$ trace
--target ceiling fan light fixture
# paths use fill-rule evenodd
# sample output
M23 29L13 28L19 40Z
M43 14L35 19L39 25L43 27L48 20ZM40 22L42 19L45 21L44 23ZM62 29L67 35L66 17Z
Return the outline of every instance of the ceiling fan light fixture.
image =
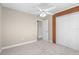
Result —
M47 15L45 13L41 13L40 16L41 17L45 17Z

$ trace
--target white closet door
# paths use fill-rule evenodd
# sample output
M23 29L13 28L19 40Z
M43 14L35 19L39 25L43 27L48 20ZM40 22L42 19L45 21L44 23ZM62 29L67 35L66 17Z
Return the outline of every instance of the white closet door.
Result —
M42 38L42 21L37 21L37 36L38 38Z
M56 18L56 40L57 44L60 44L74 49L79 50L79 12L75 12L77 13L74 13L62 16Z
M48 41L48 20L43 20L43 39L47 41Z

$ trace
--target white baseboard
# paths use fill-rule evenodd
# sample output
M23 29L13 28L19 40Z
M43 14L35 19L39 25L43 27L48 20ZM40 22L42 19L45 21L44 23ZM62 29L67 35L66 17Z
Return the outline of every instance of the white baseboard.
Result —
M26 42L13 45L9 46L3 47L0 49L2 50L15 47L18 46L19 46L31 43L38 41L36 40L32 40L34 41L30 41Z

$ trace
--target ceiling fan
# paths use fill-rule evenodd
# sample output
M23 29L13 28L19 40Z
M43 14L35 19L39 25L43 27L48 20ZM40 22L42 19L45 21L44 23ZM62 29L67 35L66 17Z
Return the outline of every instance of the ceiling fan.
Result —
M40 17L45 17L47 14L52 15L52 14L53 13L49 12L57 7L51 7L46 9L42 9L39 7L37 7L40 12Z

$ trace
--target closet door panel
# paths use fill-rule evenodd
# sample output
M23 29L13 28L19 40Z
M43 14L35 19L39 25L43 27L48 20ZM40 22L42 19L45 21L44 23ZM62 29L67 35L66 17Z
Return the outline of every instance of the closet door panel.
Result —
M79 12L74 12L76 13L69 14L62 16L56 18L56 40L57 44L58 44L68 47L78 50L79 50Z

